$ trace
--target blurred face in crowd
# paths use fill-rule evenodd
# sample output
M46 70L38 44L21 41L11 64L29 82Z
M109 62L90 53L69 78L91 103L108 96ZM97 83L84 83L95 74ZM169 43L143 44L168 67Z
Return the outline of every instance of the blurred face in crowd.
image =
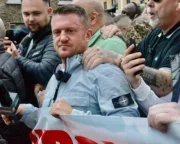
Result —
M124 14L126 14L130 19L134 19L136 14L136 8L134 4L132 3L130 3L126 5L125 4L124 8L123 8L121 13Z
M52 13L52 9L48 6L47 2L46 4L43 0L22 0L22 14L24 22L27 28L32 32L36 32L48 25L48 24L50 21L50 16Z
M92 34L92 30L84 26L84 22L82 20L78 15L74 14L66 14L62 15L54 15L51 22L53 37L55 50L56 50L61 59L65 59L68 57L70 57L77 54L83 53L87 48L89 40L90 39Z
M148 4L147 11L150 17L150 24L154 27L158 27L162 29L167 29L165 28L169 26L170 25L171 25L173 17L174 17L178 16L176 15L177 11L176 12L178 5L178 1L180 0L149 0Z

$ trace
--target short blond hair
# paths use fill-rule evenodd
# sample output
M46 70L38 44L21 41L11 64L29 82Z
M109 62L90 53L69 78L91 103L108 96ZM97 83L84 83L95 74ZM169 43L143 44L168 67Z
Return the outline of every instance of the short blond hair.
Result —
M82 21L84 26L87 28L91 27L89 25L89 19L87 14L85 10L83 10L85 9L77 5L71 4L66 4L68 5L63 5L58 7L57 9L53 11L53 16L60 15L72 14L76 14L77 16L81 18Z

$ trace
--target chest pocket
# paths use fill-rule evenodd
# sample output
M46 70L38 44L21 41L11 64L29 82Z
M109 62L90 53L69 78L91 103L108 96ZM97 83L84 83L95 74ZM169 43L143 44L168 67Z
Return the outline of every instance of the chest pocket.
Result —
M63 96L62 96L57 99L61 99L61 98L67 101L67 103L73 107L73 108L77 108L79 109L80 107L80 110L82 106L83 108L86 107L88 108L90 105L90 97L88 93L80 92L72 92L74 93L70 92L71 93L67 92L69 93L64 93Z

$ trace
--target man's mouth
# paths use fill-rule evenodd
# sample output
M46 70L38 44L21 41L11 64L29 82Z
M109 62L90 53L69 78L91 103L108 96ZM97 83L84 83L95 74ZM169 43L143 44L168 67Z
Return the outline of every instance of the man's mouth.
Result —
M29 27L35 27L37 25L35 24L28 24Z
M61 49L61 50L65 50L69 47L71 46L69 45L61 45L57 47Z
M154 18L156 14L156 13L155 9L153 9L149 7L147 7L147 11L150 18Z
M155 13L151 12L149 12L149 14L150 18L151 18L155 17Z

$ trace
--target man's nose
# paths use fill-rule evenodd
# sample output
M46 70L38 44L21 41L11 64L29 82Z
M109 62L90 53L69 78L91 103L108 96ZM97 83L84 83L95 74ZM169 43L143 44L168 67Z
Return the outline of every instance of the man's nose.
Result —
M34 21L34 16L32 15L29 16L29 21Z
M62 32L60 36L60 41L63 43L67 42L69 38L68 37L66 33L64 32Z
M154 0L149 0L147 4L148 7L154 7Z

